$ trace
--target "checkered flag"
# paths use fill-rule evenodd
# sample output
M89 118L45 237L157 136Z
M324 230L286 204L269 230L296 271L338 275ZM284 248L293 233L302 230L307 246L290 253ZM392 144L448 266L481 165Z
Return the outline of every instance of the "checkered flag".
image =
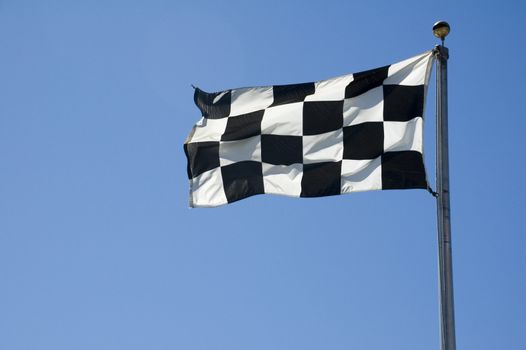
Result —
M195 88L194 101L202 113L202 118L192 129L183 147L188 159L188 176L190 180L190 207L214 207L259 194L276 194L297 197L314 197L335 195L367 190L428 188L422 153L422 143L424 103L433 57L432 50L392 65L312 83L232 89L215 93L208 93Z

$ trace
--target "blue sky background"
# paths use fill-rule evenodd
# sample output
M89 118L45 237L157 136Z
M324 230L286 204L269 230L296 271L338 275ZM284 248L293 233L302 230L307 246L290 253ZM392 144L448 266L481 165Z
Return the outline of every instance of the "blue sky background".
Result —
M434 22L443 18L451 23L449 72L451 185L455 293L458 349L526 349L526 294L525 163L524 62L526 38L524 27L525 2L519 1L302 1L17 1L1 0L0 5L0 349L173 349L190 350L439 349L437 274L436 212L434 199L423 190L371 192L317 199L258 196L216 209L187 209L188 184L182 143L200 115L192 100L192 83L210 91L243 86L293 83L317 80L389 64L433 48L437 41L430 32ZM426 114L426 166L434 182L434 84L432 80Z

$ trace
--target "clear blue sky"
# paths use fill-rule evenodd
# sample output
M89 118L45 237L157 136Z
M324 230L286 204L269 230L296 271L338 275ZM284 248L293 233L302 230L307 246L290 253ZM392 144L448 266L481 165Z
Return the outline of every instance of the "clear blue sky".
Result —
M153 349L210 350L439 349L438 317L436 219L434 199L423 190L371 192L317 199L257 196L217 209L188 209L186 166L182 145L189 131L200 115L192 100L192 83L210 91L242 86L294 83L317 80L392 63L432 48L437 42L430 29L439 18L450 22L450 136L453 244L458 349L526 350L526 324L525 133L524 90L526 39L524 27L524 1L318 1L26 1L4 0L0 2L0 350ZM429 91L426 119L426 163L430 177L434 180L434 81Z

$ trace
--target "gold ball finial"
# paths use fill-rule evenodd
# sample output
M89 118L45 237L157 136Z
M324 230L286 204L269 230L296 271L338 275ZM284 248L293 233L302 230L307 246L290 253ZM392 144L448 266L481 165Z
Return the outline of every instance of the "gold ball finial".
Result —
M433 34L437 37L444 41L445 37L449 34L450 31L450 27L448 23L444 21L437 21L433 26Z

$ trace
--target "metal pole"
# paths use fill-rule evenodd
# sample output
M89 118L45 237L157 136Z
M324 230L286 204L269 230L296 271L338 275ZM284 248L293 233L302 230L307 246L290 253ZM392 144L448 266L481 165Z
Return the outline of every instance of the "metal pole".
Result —
M450 211L449 170L448 143L448 111L447 88L447 61L449 57L448 49L444 45L444 38L449 32L449 25L445 22L437 22L433 28L434 34L442 39L442 45L436 45L435 52L437 60L437 86L436 90L437 96L436 106L437 120L437 141L436 156L437 166L436 170L437 192L437 212L438 234L440 304L441 334L441 350L456 350L454 311L453 282L451 236Z

